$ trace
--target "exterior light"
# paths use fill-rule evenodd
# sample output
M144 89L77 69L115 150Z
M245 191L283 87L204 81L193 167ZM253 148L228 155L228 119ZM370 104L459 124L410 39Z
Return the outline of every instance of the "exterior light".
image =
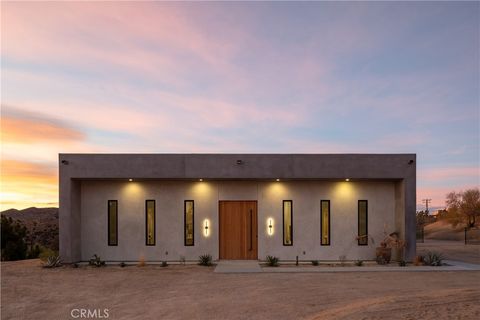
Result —
M203 179L199 179L200 182L203 182Z
M67 160L62 160L61 163L65 165L68 165L69 163L69 161Z
M274 232L273 227L273 220L274 219L270 218L268 220L268 227L267 231L268 235L271 235L269 236L273 235Z
M351 180L348 178L346 178L345 181L348 182Z
M205 219L204 222L204 236L207 237L209 236L209 223L208 219Z
M281 180L277 178L276 181L279 182Z
M130 178L130 179L127 180L130 182L132 182L134 180Z

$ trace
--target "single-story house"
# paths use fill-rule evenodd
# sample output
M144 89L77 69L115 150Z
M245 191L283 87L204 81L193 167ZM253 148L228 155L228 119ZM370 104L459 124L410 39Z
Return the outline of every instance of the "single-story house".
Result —
M108 262L130 262L142 260L147 262L195 260L202 254L210 254L215 259L239 259L264 260L267 255L276 256L284 261L303 260L375 260L375 250L386 233L397 232L406 243L405 260L412 260L415 256L416 154L59 154L59 194L60 254L64 262L88 261L95 253Z

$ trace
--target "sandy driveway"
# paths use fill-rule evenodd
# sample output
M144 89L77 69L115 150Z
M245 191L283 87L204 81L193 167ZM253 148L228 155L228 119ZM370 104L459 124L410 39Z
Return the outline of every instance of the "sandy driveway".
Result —
M40 268L38 259L16 262L2 262L2 319L73 319L70 314L73 308L109 309L109 319L476 319L480 318L480 290L478 283L480 272L472 271L450 272L400 272L292 274L217 274L210 268L195 266L171 266L164 268L157 266L135 267L109 267L97 269L88 267L74 268L62 268L50 270Z

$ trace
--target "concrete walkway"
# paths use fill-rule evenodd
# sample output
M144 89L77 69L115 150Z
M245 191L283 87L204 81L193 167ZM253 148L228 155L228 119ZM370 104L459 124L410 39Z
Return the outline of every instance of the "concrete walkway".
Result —
M356 266L347 266L343 267L339 266L334 267L318 266L295 266L291 265L287 266L271 267L261 267L258 261L252 260L233 260L235 261L220 260L217 265L214 272L219 273L304 273L319 273L352 272L428 272L451 271L480 271L480 265L466 263L457 261L447 260L443 261L448 265L440 266L412 266L402 267L394 265L380 266L364 266L360 267Z
M262 272L262 268L260 266L258 261L254 260L220 260L215 268L214 272L219 273L255 273Z

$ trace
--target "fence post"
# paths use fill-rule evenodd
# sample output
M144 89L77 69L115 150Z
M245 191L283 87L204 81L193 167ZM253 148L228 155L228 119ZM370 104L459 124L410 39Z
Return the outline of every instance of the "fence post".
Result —
M465 227L464 230L464 243L466 246L467 242L467 227Z
M424 243L424 226L422 226L422 243Z

